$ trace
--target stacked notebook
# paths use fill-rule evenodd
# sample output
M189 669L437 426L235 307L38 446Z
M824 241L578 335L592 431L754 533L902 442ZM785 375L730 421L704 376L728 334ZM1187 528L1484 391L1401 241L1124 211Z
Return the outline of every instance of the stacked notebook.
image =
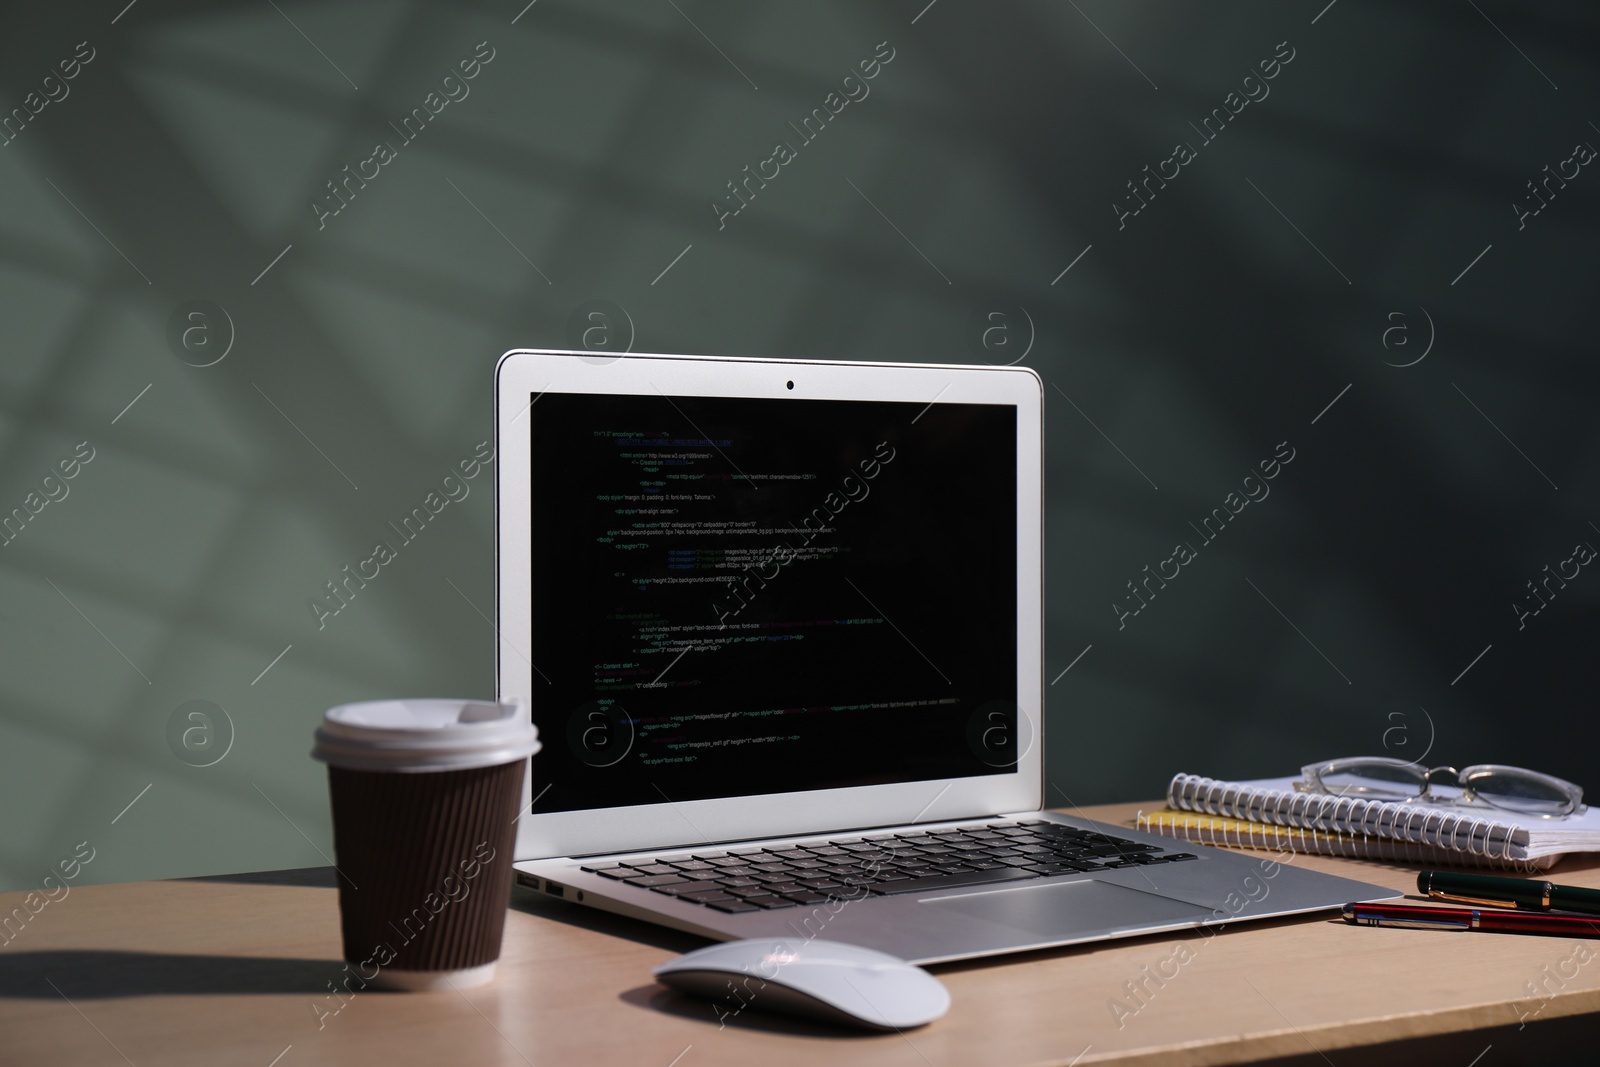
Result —
M1296 792L1293 778L1230 782L1180 773L1170 782L1166 810L1138 814L1138 828L1195 843L1366 858L1432 866L1460 865L1496 867L1530 872L1547 870L1568 852L1600 851L1600 816L1593 809L1562 818L1531 816L1484 807L1435 806Z

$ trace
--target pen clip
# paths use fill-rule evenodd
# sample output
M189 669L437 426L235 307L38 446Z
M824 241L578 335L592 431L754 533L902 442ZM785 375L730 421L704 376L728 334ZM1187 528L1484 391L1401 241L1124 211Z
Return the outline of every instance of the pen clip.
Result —
M1428 898L1438 900L1472 905L1515 909L1519 907L1516 901L1472 897L1445 893L1437 890L1429 889Z

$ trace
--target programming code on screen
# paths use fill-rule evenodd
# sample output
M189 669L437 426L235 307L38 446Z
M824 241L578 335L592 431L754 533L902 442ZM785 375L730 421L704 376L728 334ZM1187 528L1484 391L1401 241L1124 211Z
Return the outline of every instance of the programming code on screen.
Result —
M1008 772L1016 759L1015 410L1003 405L597 395L544 393L530 409L534 718L544 744L533 763L538 812L715 798Z

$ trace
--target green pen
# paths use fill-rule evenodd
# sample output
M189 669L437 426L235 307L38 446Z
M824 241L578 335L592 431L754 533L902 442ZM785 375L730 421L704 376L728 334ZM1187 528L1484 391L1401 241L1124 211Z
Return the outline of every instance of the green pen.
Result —
M1431 899L1475 905L1537 911L1563 910L1591 914L1600 914L1600 890L1559 885L1541 880L1455 873L1425 870L1419 873L1417 883L1419 891Z

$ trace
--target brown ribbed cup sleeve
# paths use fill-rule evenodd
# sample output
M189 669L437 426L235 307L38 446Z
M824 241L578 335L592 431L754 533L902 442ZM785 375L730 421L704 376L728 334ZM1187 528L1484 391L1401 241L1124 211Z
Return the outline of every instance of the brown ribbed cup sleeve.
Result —
M329 766L329 783L337 861L344 957L366 978L374 967L406 971L456 970L488 964L498 958L513 878L515 826L526 764L526 759L495 766L450 771L406 773L365 771Z

